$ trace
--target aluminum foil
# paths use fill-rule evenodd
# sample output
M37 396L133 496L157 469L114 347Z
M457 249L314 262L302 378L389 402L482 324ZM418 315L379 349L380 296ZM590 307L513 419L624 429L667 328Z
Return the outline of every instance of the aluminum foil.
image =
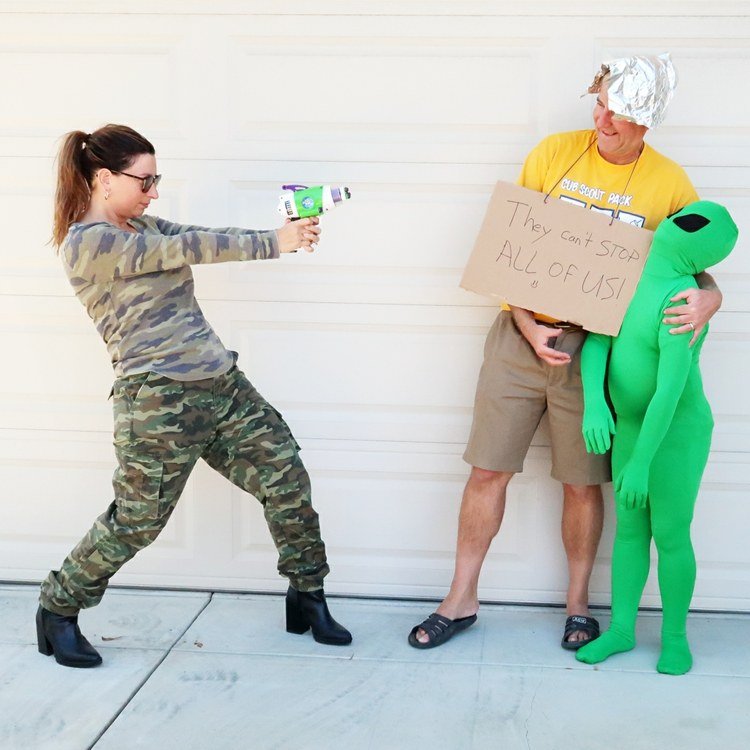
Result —
M636 56L605 62L589 88L589 93L598 93L604 81L607 91L609 108L616 116L650 128L658 126L664 119L668 105L672 98L677 82L677 74L668 52L657 56Z

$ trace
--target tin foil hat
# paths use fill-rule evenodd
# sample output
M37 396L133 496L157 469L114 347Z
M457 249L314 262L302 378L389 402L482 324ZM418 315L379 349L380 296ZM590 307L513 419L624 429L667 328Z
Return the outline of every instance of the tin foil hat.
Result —
M588 89L588 93L599 93L606 77L609 109L619 117L650 128L658 126L663 120L677 84L677 75L669 53L665 53L657 56L636 56L618 59L603 63L601 69Z

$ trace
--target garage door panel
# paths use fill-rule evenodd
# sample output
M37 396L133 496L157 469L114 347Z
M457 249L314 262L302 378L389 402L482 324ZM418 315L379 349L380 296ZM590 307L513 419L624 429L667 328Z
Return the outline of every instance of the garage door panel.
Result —
M712 332L701 354L701 369L704 382L704 390L714 413L715 423L713 443L714 450L724 450L732 452L750 452L750 397L743 385L743 373L750 371L750 340L747 334L725 334Z
M40 580L51 567L56 567L113 500L112 477L116 463L112 446L103 436L79 433L27 430L1 430L0 447L3 457L0 463L0 481L3 487L15 489L0 505L0 575L5 579ZM160 569L167 560L175 567L194 557L194 483L189 482L178 509L153 549L128 568L130 573L137 573L139 569Z
M147 86L139 86L139 125L145 132L176 133L180 127L175 108L164 106L163 91L175 90L175 73L174 50L180 41L169 35L162 36L118 38L108 35L106 43L89 35L73 34L64 38L50 30L45 34L19 35L0 41L0 62L6 70L15 69L16 74L8 78L6 92L12 101L24 102L24 106L6 109L0 125L0 136L19 136L31 129L37 134L57 138L61 133L76 128L75 123L100 122L104 112L111 122L132 121L134 107L118 86L99 87L100 71L105 70L112 80L149 82ZM84 90L96 87L97 96L71 96L71 80Z
M243 44L235 40L230 57L230 68L245 71L231 110L232 136L241 140L262 135L264 123L275 126L267 135L300 134L333 138L343 129L387 126L389 130L411 128L423 141L439 135L444 127L486 128L490 136L496 136L498 127L521 129L533 127L531 117L536 110L533 75L539 64L539 41L536 50L522 48L523 40L515 39L511 45L504 39L483 40L452 38L403 38L351 40L307 37L302 51L297 38L250 39ZM345 108L340 108L341 90L338 86L317 86L316 93L288 123L278 116L284 112L258 106L259 102L274 100L280 80L291 86L320 83L330 76L339 76L348 82ZM495 92L495 97L475 97L476 87ZM512 109L503 104L509 100L515 102ZM340 113L332 123L331 112Z

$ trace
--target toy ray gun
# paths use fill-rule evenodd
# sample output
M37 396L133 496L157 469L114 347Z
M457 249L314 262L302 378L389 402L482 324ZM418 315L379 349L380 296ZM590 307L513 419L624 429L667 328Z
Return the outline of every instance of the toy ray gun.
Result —
M279 197L278 211L281 215L293 221L303 218L320 215L328 212L345 201L350 200L351 194L348 187L323 185L308 187L301 185L282 185L283 194Z

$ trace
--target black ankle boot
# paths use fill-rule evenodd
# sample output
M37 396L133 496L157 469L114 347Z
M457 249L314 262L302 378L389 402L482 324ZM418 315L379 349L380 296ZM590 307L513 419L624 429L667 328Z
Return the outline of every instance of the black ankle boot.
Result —
M36 616L36 626L39 652L48 656L53 654L57 662L64 666L80 668L94 667L102 664L102 658L81 633L77 623L77 616L62 616L49 611L39 606Z
M312 628L313 637L317 642L330 645L348 645L352 640L351 633L334 620L329 611L323 589L311 592L299 592L290 585L286 598L286 614L287 632L301 634Z

